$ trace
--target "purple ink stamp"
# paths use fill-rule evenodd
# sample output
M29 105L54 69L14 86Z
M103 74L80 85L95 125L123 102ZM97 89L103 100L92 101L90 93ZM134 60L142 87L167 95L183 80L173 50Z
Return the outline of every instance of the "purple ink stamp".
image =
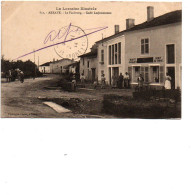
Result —
M62 58L67 58L77 60L79 56L83 54L87 51L88 45L88 40L87 35L84 31L84 30L77 26L70 24L71 25L60 28L58 32L54 31L51 31L46 37L44 43L45 44L49 41L53 41L54 45L54 50L59 57ZM59 42L63 42L59 44L57 44Z

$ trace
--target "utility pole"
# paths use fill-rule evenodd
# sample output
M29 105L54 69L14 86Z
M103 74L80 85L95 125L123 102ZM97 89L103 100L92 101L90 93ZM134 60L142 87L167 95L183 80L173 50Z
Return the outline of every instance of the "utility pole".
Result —
M35 57L35 49L34 51L34 62L35 66L34 75L33 79L35 79L36 75L36 70Z

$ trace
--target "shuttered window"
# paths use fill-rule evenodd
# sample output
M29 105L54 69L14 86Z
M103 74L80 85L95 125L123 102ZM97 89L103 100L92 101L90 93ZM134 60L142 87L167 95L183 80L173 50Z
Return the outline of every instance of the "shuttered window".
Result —
M109 46L109 55L108 53L109 57L109 65L120 64L121 64L121 42L114 44Z
M118 45L118 64L121 64L121 42L119 42Z
M111 44L109 47L109 65L111 65Z
M133 82L137 82L137 80L140 74L140 66L136 66L134 67L133 68L133 79L132 77Z
M149 52L149 39L147 38L145 39L141 39L141 54L148 54Z
M159 83L159 66L150 66L150 82L153 83Z
M112 64L114 64L114 45L112 45Z
M174 64L175 62L175 45L173 44L168 45L166 46L167 52L166 51L167 55L167 64Z
M117 61L117 57L118 53L117 52L117 44L115 44L115 64L119 63Z
M104 50L101 50L101 62L104 62Z

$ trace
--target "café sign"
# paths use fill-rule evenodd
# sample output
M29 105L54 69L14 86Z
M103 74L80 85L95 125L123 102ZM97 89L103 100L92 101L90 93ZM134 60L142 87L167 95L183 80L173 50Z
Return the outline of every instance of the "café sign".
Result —
M129 63L150 63L163 62L163 58L161 57L149 57L145 58L131 58L129 59Z
M163 61L162 57L154 57L154 61L152 62L163 62Z
M129 61L129 63L137 63L137 58L130 58Z

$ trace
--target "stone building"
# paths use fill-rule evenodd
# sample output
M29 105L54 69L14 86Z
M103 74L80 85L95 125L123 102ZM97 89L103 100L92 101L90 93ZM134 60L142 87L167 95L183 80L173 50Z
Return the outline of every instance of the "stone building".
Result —
M50 62L46 62L48 63L45 63L39 66L39 71L44 74L49 73L50 73Z
M92 82L96 80L97 80L98 74L98 67L97 50L97 45L93 45L90 52L84 54L78 57L80 57L80 76L83 73L85 77L85 79Z
M68 66L73 63L75 63L75 61L67 58L66 58L59 60L55 61L54 59L54 61L50 63L50 73L56 73L54 74L58 73L59 74L64 73L68 70Z
M170 75L172 79L171 83L173 88L181 87L181 44L182 34L181 36L182 27L181 20L183 11L179 10L164 14L158 17L154 17L154 8L150 6L147 9L147 20L141 24L135 25L134 19L126 19L126 30L119 32L119 25L115 25L115 34L96 42L98 49L98 81L101 77L101 73L104 73L108 84L112 84L112 76L114 75L118 76L121 72L123 75L127 72L129 73L132 85L137 84L137 79L140 73L144 78L145 84L156 87L160 87L164 86L165 76L167 72Z

